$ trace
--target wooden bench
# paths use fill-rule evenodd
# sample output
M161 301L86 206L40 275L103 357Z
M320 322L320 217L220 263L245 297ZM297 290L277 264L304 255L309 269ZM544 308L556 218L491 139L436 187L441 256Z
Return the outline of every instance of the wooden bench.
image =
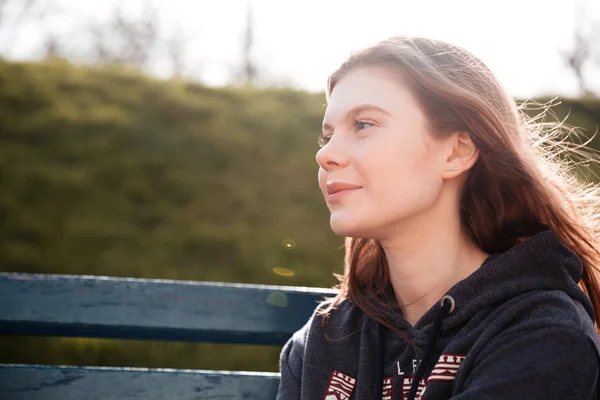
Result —
M163 340L251 344L281 345L307 321L319 301L334 294L334 290L294 287L101 277L11 273L0 273L0 334ZM278 373L257 372L65 366L43 365L0 364L0 400L46 400L171 399L175 400L230 399L266 400L275 398L279 380Z

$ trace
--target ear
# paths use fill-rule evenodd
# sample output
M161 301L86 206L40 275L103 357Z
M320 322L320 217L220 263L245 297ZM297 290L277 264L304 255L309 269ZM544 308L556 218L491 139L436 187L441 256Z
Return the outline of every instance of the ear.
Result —
M457 176L470 169L476 162L479 156L479 151L471 139L469 134L465 132L456 132L447 138L447 153L442 176L445 179L449 179Z

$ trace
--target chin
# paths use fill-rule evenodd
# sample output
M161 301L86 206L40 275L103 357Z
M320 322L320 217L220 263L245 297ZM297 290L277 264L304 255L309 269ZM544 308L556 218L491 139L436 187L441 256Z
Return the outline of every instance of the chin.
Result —
M353 218L346 216L332 214L330 220L330 226L333 232L337 235L347 237L366 237L366 227L359 221Z

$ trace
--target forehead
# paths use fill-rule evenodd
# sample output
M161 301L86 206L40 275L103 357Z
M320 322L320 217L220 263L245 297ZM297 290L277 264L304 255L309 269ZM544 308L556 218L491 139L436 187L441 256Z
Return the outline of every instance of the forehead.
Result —
M351 71L338 82L330 95L325 114L324 120L337 119L356 106L363 104L370 104L382 108L393 115L401 112L402 108L414 105L414 99L408 88L404 83L399 73L395 73L387 69L379 67L362 68Z

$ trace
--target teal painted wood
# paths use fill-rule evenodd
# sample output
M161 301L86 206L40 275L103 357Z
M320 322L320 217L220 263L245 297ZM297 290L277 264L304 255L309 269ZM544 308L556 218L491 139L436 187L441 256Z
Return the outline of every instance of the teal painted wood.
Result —
M164 340L281 345L308 320L319 301L334 294L334 290L278 286L217 283L81 276L8 273L0 273L0 334L26 334L41 335Z
M276 373L235 373L208 371L130 369L105 368L62 367L8 365L0 365L0 399L5 400L109 400L139 399L148 400L226 400L275 400L279 377Z

